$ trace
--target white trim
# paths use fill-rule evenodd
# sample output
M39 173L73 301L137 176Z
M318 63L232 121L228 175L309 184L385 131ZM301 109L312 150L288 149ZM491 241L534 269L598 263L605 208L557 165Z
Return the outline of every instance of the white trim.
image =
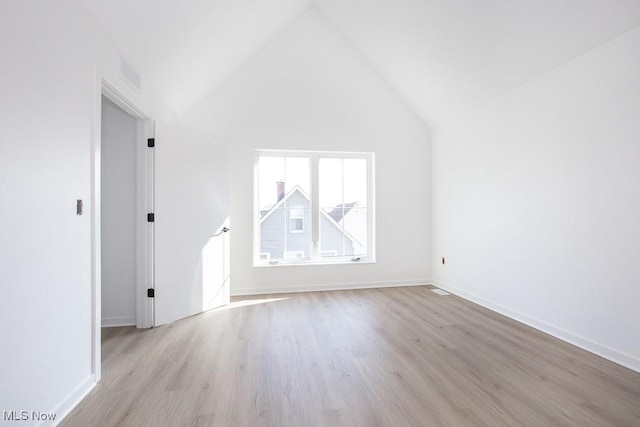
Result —
M96 377L92 374L83 382L50 412L56 414L56 418L52 425L57 425L62 422L63 419L70 414L73 409L86 397L97 384ZM35 424L39 426L51 425L51 421L45 421Z
M91 308L92 316L91 320L92 348L91 370L97 383L101 378L101 249L101 240L100 225L101 221L100 188L101 164L100 158L101 140L101 128L102 80L99 74L98 67L94 63L94 81L91 136L91 160L90 164L91 176L91 249Z
M285 251L283 254L283 260L285 261L289 259L294 259L299 260L304 259L304 251Z
M511 309L501 306L483 298L443 283L431 280L431 283L439 288L443 289L464 299L472 302L550 335L563 341L618 364L640 373L640 358L627 354L600 344L548 323Z
M101 379L101 328L102 324L101 301L101 184L101 141L102 119L102 99L103 95L127 113L136 119L137 125L138 172L137 181L138 201L137 212L138 216L137 251L136 292L137 296L136 307L136 323L138 327L152 327L154 323L153 299L146 298L146 287L153 287L154 279L153 224L146 223L145 212L153 212L154 200L154 150L146 150L146 139L154 136L154 122L149 115L106 80L100 71L98 65L94 64L94 79L91 134L91 157L90 161L91 181L91 267L92 352L91 365L93 377L96 382Z
M127 113L135 118L144 119L150 119L149 115L144 111L138 107L111 84L103 78L101 80L101 96L102 94Z
M338 251L336 250L321 250L320 253L320 257L337 257L338 255Z
M356 262L353 258L359 258L356 256L350 256L342 257L343 256L330 259L324 258L316 261L305 259L293 259L273 260L268 263L257 264L252 267L257 268L290 267L302 267L306 266L310 267L325 266L331 266L335 267L341 265L352 265L356 264L360 265L371 264L376 264L376 262L374 261L358 259Z
M263 218L260 218L259 193L256 189L259 188L259 155L257 151L254 151L253 156L253 185L251 190L253 198L253 215L252 226L253 238L251 252L253 261L253 265L259 264L261 260L259 255L260 251L260 224Z
M376 241L375 212L378 210L375 204L376 200L375 196L376 192L375 167L375 153L372 152L367 163L367 180L368 184L367 205L368 234L367 249L367 259L373 262L376 260Z
M111 327L132 326L136 326L136 318L132 316L127 316L125 317L118 317L102 318L102 327Z
M272 287L265 287L237 289L231 293L231 296L242 296L268 294L291 293L310 292L340 290L347 290L368 289L419 286L428 286L430 281L422 279L416 279L414 280L391 281L339 283L331 284L318 284L303 288L296 286Z
M154 286L153 268L154 258L154 224L146 222L146 214L154 211L154 177L155 149L147 149L147 138L154 137L154 123L150 116L142 110L105 80L101 79L101 94L113 102L136 120L137 132L137 172L136 185L138 195L137 199L136 256L136 327L141 328L154 327L154 311L153 300L146 297L146 289ZM100 199L99 174L97 179L96 196ZM97 133L101 133L101 118ZM96 160L99 168L99 148ZM95 212L99 219L100 211Z
M309 198L309 205L311 229L311 259L316 260L320 259L320 215L316 214L320 211L321 215L323 211L319 202L320 184L319 175L319 159L318 155L312 155L311 160L311 167L309 179L311 184L311 188L312 198Z
M353 152L331 151L303 150L290 150L268 149L257 149L255 150L260 156L279 157L291 157L308 158L314 155L325 158L357 158L355 159L363 158L363 155L372 155L375 153L369 152Z

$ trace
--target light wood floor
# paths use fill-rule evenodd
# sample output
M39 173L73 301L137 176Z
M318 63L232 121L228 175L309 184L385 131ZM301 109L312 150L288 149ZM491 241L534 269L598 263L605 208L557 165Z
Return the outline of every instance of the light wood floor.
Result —
M63 426L431 426L572 426L640 426L640 374L605 360L455 296L439 296L426 287L288 294L236 299L229 308L215 310L154 329L110 328L103 331L103 380L63 422Z

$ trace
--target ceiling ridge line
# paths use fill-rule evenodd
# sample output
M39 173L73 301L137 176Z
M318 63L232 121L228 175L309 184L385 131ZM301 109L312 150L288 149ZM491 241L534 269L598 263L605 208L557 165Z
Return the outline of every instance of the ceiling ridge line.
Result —
M233 77L238 71L242 69L254 58L264 51L277 39L313 8L316 6L315 1L312 1L292 18L286 22L276 31L257 47L247 54L245 58L242 60L234 67L221 79L212 87L208 90L193 103L191 108L182 113L181 117L189 116L207 97L214 93Z
M384 83L397 97L405 107L427 130L430 135L432 132L432 125L425 120L418 112L418 109L391 83L390 79L381 72L378 68L346 34L342 29L326 12L318 2L314 0L315 7L320 15L328 22L345 44L355 52L358 56L369 68L373 73L381 79Z

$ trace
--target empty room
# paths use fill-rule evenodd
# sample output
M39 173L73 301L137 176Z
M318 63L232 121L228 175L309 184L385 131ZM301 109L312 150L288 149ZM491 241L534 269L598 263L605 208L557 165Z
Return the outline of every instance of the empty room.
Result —
M640 426L640 0L161 0L0 0L0 341L0 425L133 426Z

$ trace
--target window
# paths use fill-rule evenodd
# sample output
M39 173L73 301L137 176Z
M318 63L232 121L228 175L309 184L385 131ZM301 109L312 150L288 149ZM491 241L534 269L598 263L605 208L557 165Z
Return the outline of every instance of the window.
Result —
M263 265L307 263L374 262L373 232L374 228L373 195L374 170L374 153L358 153L257 150L255 157L255 184L254 188L255 212L254 241L254 265Z

